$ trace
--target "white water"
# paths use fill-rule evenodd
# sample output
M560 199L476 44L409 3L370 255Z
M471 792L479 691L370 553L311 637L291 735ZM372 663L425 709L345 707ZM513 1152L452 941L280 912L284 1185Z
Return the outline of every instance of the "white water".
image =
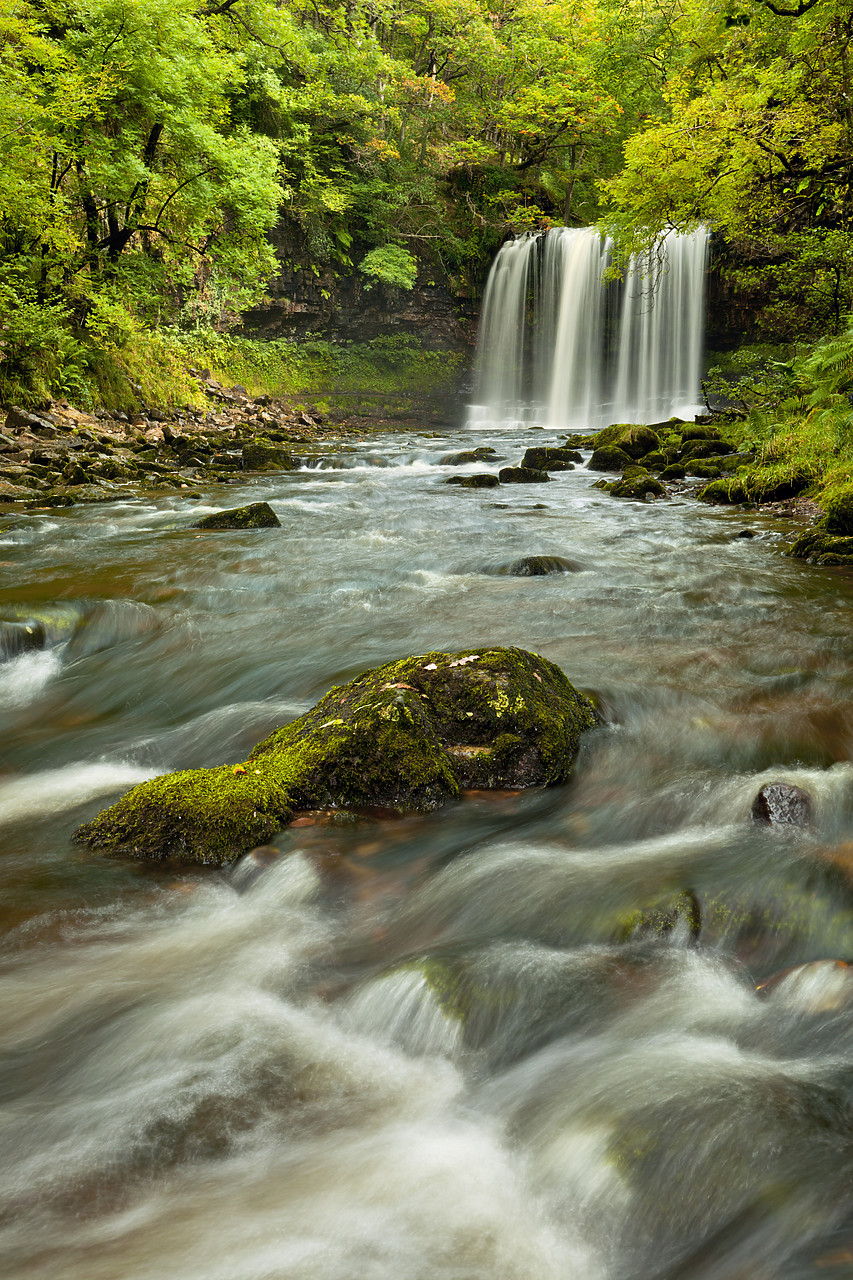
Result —
M507 427L532 422L558 429L587 430L620 421L655 423L674 415L691 419L699 409L699 383L703 333L707 233L703 228L685 236L669 232L654 250L631 258L620 282L603 280L611 261L611 244L594 228L557 228L544 235L528 234L503 246L496 257L486 287L477 349L475 403L471 408L470 425Z

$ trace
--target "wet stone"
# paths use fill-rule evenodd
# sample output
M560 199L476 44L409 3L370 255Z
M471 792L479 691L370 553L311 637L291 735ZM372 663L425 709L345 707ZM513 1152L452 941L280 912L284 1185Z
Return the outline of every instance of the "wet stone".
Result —
M444 455L439 461L439 465L457 466L464 465L480 461L488 461L497 460L498 456L492 447L479 447L472 450L467 450Z
M219 530L238 530L243 529L280 527L280 521L268 503L263 502L211 514L202 518L189 527L196 529Z
M443 483L467 489L478 489L498 487L501 483L498 477L490 473L476 473L474 474L448 477Z
M545 471L572 470L575 463L583 462L582 456L577 450L557 447L531 447L526 450L520 466Z
M580 566L573 561L557 556L535 555L520 558L501 568L498 572L503 575L522 577L539 576L573 573L579 570Z
M547 482L551 479L546 472L524 467L508 467L500 469L498 476L500 483L505 484L538 483Z
M786 825L802 827L809 825L812 815L812 801L808 793L793 784L775 783L763 786L753 801L751 812L754 821L772 826Z

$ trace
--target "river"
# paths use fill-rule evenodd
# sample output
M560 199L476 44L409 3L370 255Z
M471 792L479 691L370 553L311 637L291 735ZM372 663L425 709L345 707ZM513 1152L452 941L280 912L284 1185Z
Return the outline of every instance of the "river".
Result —
M0 1270L16 1280L733 1280L788 1280L853 1274L853 971L819 965L758 995L755 986L789 965L853 957L853 708L853 579L783 558L786 522L682 501L623 503L595 490L581 467L541 484L469 492L442 485L441 455L472 437L408 432L348 445L337 466L266 477L187 500L179 495L0 520L1 605L43 614L55 644L0 667L0 1029ZM606 723L586 736L572 783L544 792L472 796L435 815L291 827L276 840L283 856L264 867L187 871L101 858L70 842L71 831L135 782L159 772L241 759L262 736L362 669L414 652L514 644L542 653L599 700ZM811 826L771 831L750 821L751 801L764 782L797 783L815 802ZM681 923L663 937L630 929L633 911L689 889L702 909L698 944ZM198 515L251 500L272 504L281 529L201 534L186 527ZM506 577L497 568L532 552L566 557L574 571L546 577ZM511 430L486 440L512 463L544 433Z

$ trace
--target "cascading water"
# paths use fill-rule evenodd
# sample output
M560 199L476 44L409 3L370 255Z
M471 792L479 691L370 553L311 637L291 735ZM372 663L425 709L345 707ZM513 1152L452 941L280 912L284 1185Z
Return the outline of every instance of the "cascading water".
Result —
M502 246L495 260L486 287L477 349L475 401L468 421L471 426L510 426L535 422L555 428L585 430L618 421L657 422L674 415L692 418L698 409L700 366L704 321L704 290L708 237L704 228L687 235L668 233L654 250L631 257L621 282L603 279L612 259L611 243L594 228L557 228L545 234L527 234Z

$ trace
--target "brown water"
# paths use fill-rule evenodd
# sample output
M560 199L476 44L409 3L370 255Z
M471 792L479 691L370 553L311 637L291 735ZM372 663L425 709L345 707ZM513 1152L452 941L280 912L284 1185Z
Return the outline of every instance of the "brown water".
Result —
M628 504L599 493L584 470L554 476L550 485L467 492L442 486L438 457L469 440L399 435L353 448L347 468L277 476L204 495L15 517L0 535L0 609L43 616L54 645L0 667L0 1028L0 1267L4 1276L70 1280L785 1280L853 1275L853 978L823 965L756 995L755 984L791 964L852 957L853 713L853 579L782 558L784 522L751 516L756 539L736 539L745 516L684 502ZM178 872L96 857L69 842L72 829L141 777L240 758L264 733L310 706L331 684L401 654L512 643L539 651L600 698L609 722L586 739L572 784L546 792L471 798L433 816L282 832L282 858L264 871ZM794 781L814 797L814 825L777 834L751 825L751 799L769 781ZM703 910L698 946L681 926L661 940L630 933L630 913L689 888ZM281 530L199 535L185 527L192 517L251 499L273 504ZM499 576L494 568L531 552L567 556L580 570L543 579ZM541 435L519 431L491 441L511 460Z

